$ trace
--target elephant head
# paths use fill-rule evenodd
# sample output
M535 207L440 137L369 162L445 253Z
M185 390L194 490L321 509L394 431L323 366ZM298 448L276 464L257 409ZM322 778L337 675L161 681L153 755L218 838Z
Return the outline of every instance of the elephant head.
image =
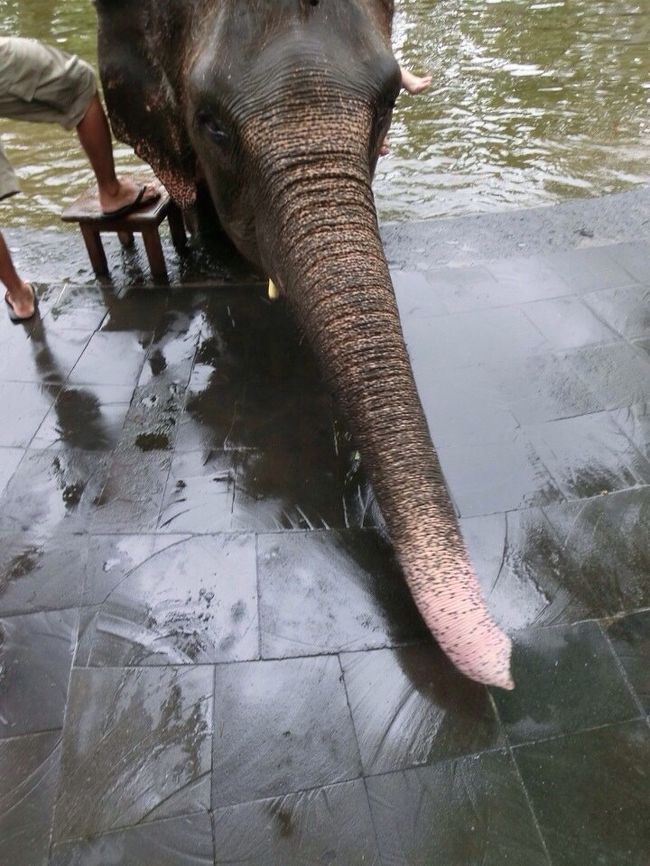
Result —
M244 256L278 285L312 346L353 433L410 590L432 634L459 669L477 681L510 688L510 640L493 624L482 599L423 415L404 342L392 285L379 234L370 181L400 86L400 72L390 46L393 0L139 0L98 0L100 71L114 132L148 161L181 207L193 204L199 179L206 182L221 224Z

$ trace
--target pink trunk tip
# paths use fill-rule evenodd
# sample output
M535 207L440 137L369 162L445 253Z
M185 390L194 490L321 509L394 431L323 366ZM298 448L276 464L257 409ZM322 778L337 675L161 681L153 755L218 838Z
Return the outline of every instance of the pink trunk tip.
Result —
M402 563L407 581L417 605L428 627L441 648L459 671L476 682L509 690L515 687L511 672L512 641L493 621L481 596L479 584L474 571L466 556L456 556L439 563L433 574L427 570L424 574L420 563Z

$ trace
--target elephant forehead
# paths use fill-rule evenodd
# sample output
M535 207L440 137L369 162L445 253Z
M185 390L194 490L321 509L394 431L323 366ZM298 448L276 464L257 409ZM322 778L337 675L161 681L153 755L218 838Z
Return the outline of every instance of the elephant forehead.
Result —
M378 0L319 0L318 6L307 5L314 13L305 16L300 0L259 4L227 0L222 5L216 4L216 14L206 17L194 31L196 35L191 54L189 78L193 93L216 89L221 93L233 92L241 95L249 91L286 89L292 82L298 88L311 73L317 73L343 85L373 90L382 87L387 79L395 74L395 63L388 38L375 13L382 3Z

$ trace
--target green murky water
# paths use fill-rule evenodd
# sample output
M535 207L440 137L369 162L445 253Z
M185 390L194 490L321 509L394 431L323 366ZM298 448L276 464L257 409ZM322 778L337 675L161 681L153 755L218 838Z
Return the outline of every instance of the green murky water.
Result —
M421 96L401 96L391 133L391 153L380 161L375 187L381 217L389 220L464 214L533 206L579 196L592 196L650 182L650 0L486 0L397 0L395 47L399 60L417 72L429 71L434 77L430 90ZM0 121L4 145L21 177L24 194L2 204L1 225L56 225L61 207L75 196L92 177L72 135L56 127ZM42 38L95 63L95 12L90 0L0 0L0 31ZM117 148L118 165L125 168L138 164L128 148Z

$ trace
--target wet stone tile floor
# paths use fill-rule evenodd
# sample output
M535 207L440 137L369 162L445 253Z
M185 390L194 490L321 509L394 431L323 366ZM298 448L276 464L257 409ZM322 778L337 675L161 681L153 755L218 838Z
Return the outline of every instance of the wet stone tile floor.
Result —
M650 854L650 241L393 274L412 362L433 436L489 606L514 639L514 693L479 688L456 673L428 638L377 525L377 512L355 450L282 303L269 303L263 288L240 275L214 286L180 278L169 288L96 283L83 269L73 280L38 283L42 318L26 327L0 320L0 862L9 866L179 866L183 864L481 866L647 866Z

